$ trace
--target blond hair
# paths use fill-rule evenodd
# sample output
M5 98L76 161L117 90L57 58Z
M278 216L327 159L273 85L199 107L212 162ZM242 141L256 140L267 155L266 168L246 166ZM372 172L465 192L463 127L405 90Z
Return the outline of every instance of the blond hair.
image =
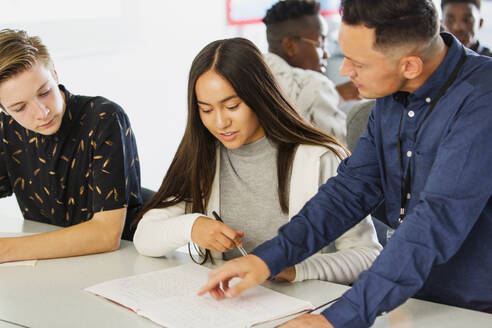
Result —
M36 36L29 36L25 31L21 30L4 29L0 31L0 84L10 78L31 68L38 62L43 64L51 70L53 67L52 60L46 47L42 42L40 38Z

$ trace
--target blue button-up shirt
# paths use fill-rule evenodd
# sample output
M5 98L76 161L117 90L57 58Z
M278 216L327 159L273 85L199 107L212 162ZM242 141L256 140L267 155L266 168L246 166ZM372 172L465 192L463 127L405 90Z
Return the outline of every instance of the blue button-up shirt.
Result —
M365 327L371 325L377 316L396 307L412 296L424 299L492 313L492 60L466 49L466 59L454 82L440 100L424 123L424 117L430 103L450 75L460 58L463 47L452 35L443 32L442 37L449 48L447 55L433 75L415 92L407 95L399 93L378 99L368 121L367 129L360 139L351 157L343 161L338 170L338 176L331 178L291 221L279 229L278 236L256 248L253 252L265 261L274 277L284 268L299 262L335 239L374 210L382 200L386 200L386 210L391 226L397 229L385 248L369 270L365 271L339 301L322 313L336 327ZM411 177L410 198L407 202L406 215L402 223L398 221L401 203L401 186L404 176L400 167L397 143L400 118L402 122L400 134L403 171L410 169Z

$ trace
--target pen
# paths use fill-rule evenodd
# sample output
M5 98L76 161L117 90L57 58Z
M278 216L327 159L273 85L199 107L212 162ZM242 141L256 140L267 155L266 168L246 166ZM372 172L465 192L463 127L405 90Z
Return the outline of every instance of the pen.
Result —
M212 211L212 213L217 221L219 221L223 223L225 222L221 219L221 217L216 213L218 212ZM240 246L236 246L237 248L244 257L245 255L246 257L247 253L242 246L238 245Z

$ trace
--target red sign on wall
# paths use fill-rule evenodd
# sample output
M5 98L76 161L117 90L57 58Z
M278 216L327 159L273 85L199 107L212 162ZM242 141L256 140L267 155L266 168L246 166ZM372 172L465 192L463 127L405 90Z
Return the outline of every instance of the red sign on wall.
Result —
M268 9L275 4L279 0L226 0L227 19L228 25L244 25L248 24L261 23ZM324 16L337 15L338 13L339 0L318 0L321 6L321 14Z

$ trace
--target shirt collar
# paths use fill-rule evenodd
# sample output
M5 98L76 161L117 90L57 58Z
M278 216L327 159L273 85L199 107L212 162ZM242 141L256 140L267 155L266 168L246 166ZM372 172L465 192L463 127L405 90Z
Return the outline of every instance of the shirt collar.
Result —
M399 91L395 93L392 96L395 101L399 103L405 107L408 106L410 95L410 93L405 91Z
M460 59L463 49L463 47L459 41L451 34L446 32L441 32L441 36L444 42L449 48L445 58L434 72L421 87L416 90L411 97L417 99L425 100L429 103L438 93L440 88L447 80L455 68L455 67Z
M274 66L274 69L272 70L277 72L280 71L287 71L292 70L293 67L285 60L281 57L278 55L274 53L269 52L264 54L264 56L269 66Z
M242 145L241 147L234 149L228 149L223 146L226 151L237 156L245 157L258 156L263 155L268 153L272 153L272 148L275 148L274 144L265 136L251 143Z
M72 106L73 99L73 95L61 84L59 84L60 91L64 94L65 98L65 110L60 127L57 132L52 135L44 136L48 139L63 139L69 132L73 127L76 121L75 119L76 115L73 111L73 104Z

